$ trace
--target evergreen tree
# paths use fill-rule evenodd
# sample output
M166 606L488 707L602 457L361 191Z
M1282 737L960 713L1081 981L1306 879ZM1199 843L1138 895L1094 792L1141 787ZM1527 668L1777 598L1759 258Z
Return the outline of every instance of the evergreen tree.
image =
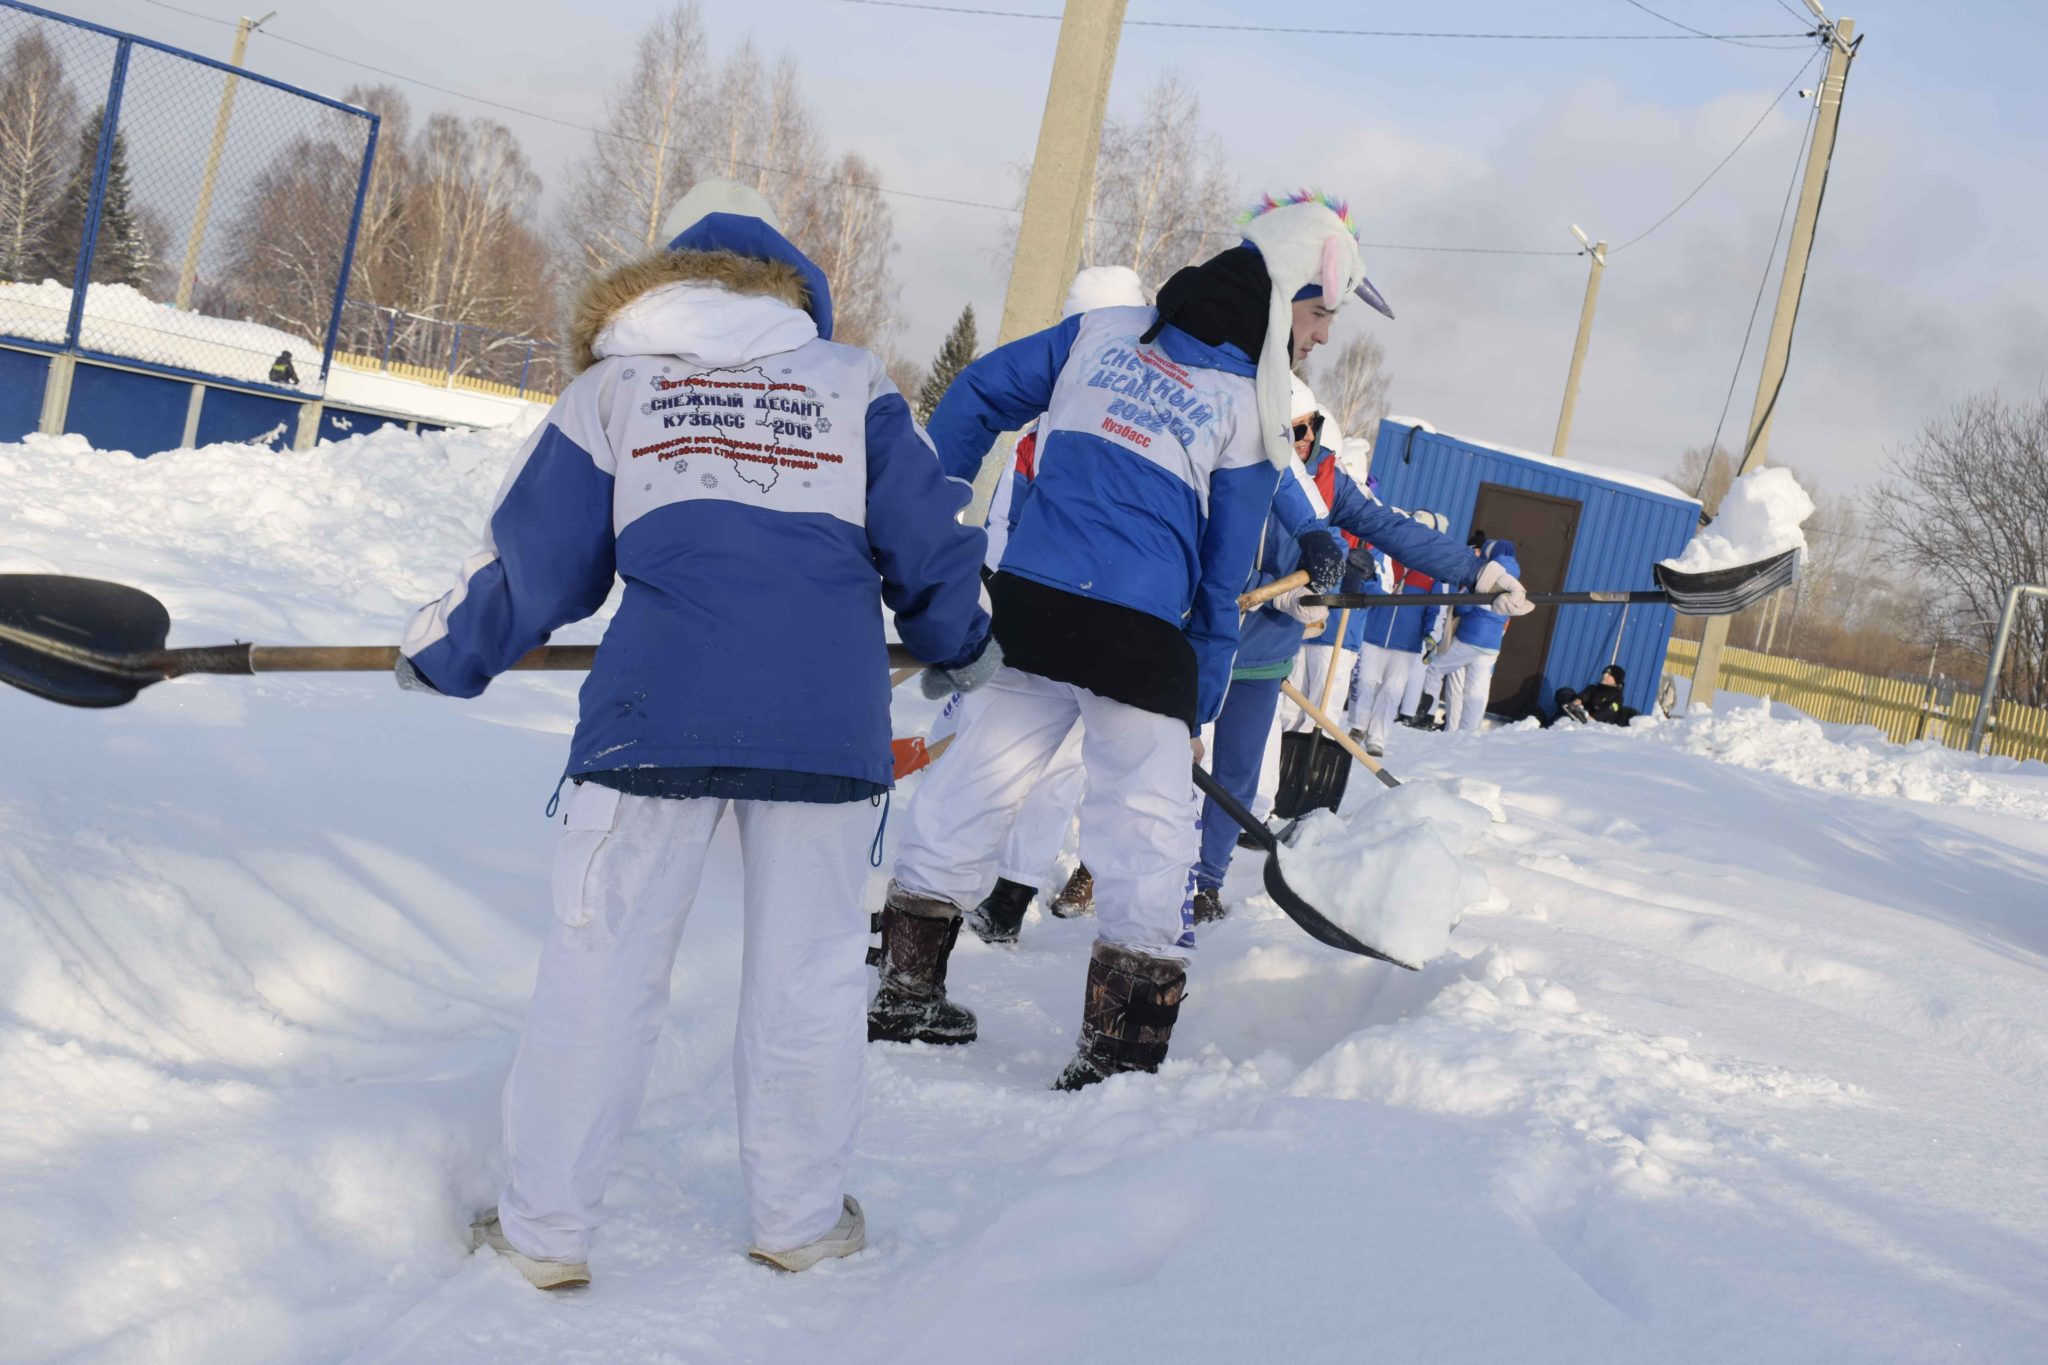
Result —
M101 207L90 278L93 282L126 284L140 288L147 282L152 256L142 216L135 204L126 159L125 136L116 132ZM70 282L87 222L105 107L96 110L80 129L74 166L46 235L37 264L42 277Z
M919 390L915 406L915 415L920 423L927 422L956 375L974 359L977 348L975 320L971 304L966 306L945 340Z

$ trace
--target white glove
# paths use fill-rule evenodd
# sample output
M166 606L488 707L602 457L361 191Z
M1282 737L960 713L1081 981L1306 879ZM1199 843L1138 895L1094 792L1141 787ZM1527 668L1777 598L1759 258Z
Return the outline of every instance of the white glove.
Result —
M1313 585L1304 585L1284 593L1271 601L1271 606L1305 625L1310 625L1326 621L1328 614L1328 608L1321 606L1303 604L1303 598L1317 594Z
M1511 616L1523 616L1534 610L1534 606L1529 600L1522 584L1499 563L1491 562L1484 566L1476 585L1476 592L1496 595L1489 608L1496 613Z

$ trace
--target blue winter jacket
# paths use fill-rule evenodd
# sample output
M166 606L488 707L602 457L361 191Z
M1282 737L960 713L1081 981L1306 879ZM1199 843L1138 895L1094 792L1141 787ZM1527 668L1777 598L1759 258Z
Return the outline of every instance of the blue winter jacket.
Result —
M893 772L883 603L892 608L899 637L922 660L957 665L979 653L989 629L978 582L985 535L956 521L970 489L947 477L878 359L863 350L827 341L831 306L822 274L759 219L712 214L660 256L624 267L594 287L585 311L598 321L576 339L593 363L571 383L514 460L489 516L484 548L465 563L455 588L413 618L402 652L438 692L470 698L558 627L596 612L619 578L625 591L583 687L567 771L734 768L890 784Z
M1392 556L1462 587L1474 584L1481 566L1466 547L1373 498L1340 468L1335 469L1327 523ZM1290 656L1302 644L1301 625L1285 614L1269 607L1260 609L1260 638L1257 653L1273 663ZM1303 476L1312 483L1335 456L1327 447L1319 447L1313 459L1302 464ZM1283 622L1292 626L1291 644L1278 624ZM1270 643L1264 638L1268 625L1275 631ZM1253 629L1248 622L1246 633L1249 644Z
M1267 460L1257 420L1253 361L1233 346L1211 347L1169 325L1149 344L1138 340L1157 317L1150 307L1095 309L994 350L958 374L927 425L947 474L971 479L994 440L1041 413L1033 478L1017 487L1011 535L1000 564L1006 573L1151 615L1182 630L1194 651L1198 670L1197 721L1212 720L1220 707L1238 640L1237 597L1250 565L1280 473Z
M1364 612L1362 642L1401 653L1419 653L1425 640L1434 635L1437 625L1447 608L1399 608L1387 606L1372 608ZM1400 593L1413 594L1456 590L1430 578L1426 571L1410 570L1396 561L1395 567L1401 571L1396 587Z
M1479 648L1497 651L1501 646L1508 618L1484 605L1468 605L1454 608L1455 639ZM1505 540L1489 540L1481 547L1479 557L1467 559L1473 567L1473 577L1465 581L1476 583L1478 571L1487 563L1499 562L1510 575L1520 578L1520 569L1514 544Z
M1297 471L1289 471L1276 488L1247 590L1263 586L1295 572L1301 567L1300 539L1315 533L1335 537L1324 519L1325 508L1313 484ZM1256 609L1243 619L1242 635L1233 667L1238 673L1267 669L1292 659L1302 646L1305 627L1298 619L1269 604ZM1339 537L1338 551L1345 549Z

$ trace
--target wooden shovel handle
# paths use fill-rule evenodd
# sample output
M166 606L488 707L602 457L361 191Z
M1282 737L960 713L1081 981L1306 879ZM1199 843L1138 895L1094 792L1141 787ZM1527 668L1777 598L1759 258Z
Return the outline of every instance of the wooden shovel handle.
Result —
M1238 599L1239 610L1244 613L1262 605L1295 588L1305 586L1309 583L1309 576L1306 571L1297 571L1243 594Z
M1396 787L1401 784L1374 759L1290 681L1283 680L1281 686L1282 693L1295 703L1333 739L1388 787Z

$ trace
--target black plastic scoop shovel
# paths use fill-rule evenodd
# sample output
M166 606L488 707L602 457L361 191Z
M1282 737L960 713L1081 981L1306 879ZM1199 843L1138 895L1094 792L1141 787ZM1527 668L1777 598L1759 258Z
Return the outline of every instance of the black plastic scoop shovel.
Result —
M171 619L162 602L140 589L106 581L58 575L0 574L0 681L64 705L95 708L119 707L156 682L192 674L241 675L281 672L390 672L396 665L398 646L282 647L245 644L172 649L165 647ZM592 664L596 645L544 645L529 652L512 667L521 670L586 671ZM893 667L923 667L902 645L889 645L889 660Z
M1315 940L1345 952L1381 960L1408 970L1418 970L1418 965L1405 962L1365 943L1323 915L1288 885L1279 864L1280 845L1277 837L1198 764L1193 770L1195 784L1267 852L1263 872L1264 887L1290 919Z

